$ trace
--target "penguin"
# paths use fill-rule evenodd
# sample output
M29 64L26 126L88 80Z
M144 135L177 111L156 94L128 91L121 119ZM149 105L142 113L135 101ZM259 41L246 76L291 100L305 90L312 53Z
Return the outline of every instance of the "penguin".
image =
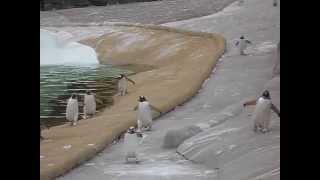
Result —
M124 74L120 74L120 77L116 77L115 79L118 79L118 92L120 96L124 96L127 92L128 81L130 81L134 86L135 82L134 81L130 79Z
M86 94L84 96L84 107L83 105L84 119L85 119L89 116L93 116L95 114L96 110L96 103L94 94L89 90L87 90Z
M125 159L127 163L129 163L133 161L136 163L140 162L139 161L137 153L137 150L138 146L141 142L140 137L141 134L135 132L135 129L132 125L125 134L124 137L124 142L123 147L125 154Z
M135 111L138 110L137 117L138 132L142 132L141 131L143 127L147 127L147 130L151 130L152 126L152 109L159 112L161 115L162 111L157 108L153 106L148 102L144 96L139 96L138 102L139 102L137 106L134 109Z
M270 121L271 111L272 109L280 118L280 112L274 104L272 103L269 91L267 90L265 90L262 95L262 96L257 99L258 100L249 101L243 104L243 106L252 105L256 105L255 109L253 113L252 119L254 123L254 131L256 132L260 131L259 132L265 133L269 131L270 131L269 125Z
M72 94L72 95L68 101L66 109L66 119L72 123L69 125L73 126L76 125L78 118L79 111L78 106L78 102L77 98L75 94Z
M247 47L247 44L252 44L251 41L250 41L243 37L245 36L242 35L239 40L240 41L237 41L235 45L237 46L239 45L240 56L241 55L246 55L244 52L244 51Z

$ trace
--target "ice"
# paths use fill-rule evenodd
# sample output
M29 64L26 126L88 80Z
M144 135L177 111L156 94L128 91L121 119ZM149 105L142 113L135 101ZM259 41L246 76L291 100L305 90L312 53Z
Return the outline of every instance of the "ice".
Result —
M40 65L65 65L94 64L98 63L97 57L95 52L92 48L79 43L78 42L68 41L66 40L70 39L71 35L67 33L61 34L63 33L56 33L41 29L40 30Z

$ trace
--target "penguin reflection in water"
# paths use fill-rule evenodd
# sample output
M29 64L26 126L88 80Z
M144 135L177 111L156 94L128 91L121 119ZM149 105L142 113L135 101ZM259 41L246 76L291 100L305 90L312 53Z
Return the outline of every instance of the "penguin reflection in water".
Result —
M77 98L75 94L72 94L71 98L68 100L66 110L66 119L71 122L70 126L75 126L78 120L79 110L78 106L78 102Z
M130 127L127 132L126 132L124 136L124 140L123 149L125 153L125 159L127 163L133 162L138 163L139 161L138 157L137 152L138 145L142 142L142 134L136 132L134 127Z
M146 128L146 130L151 130L152 126L152 113L151 109L152 109L159 112L161 115L161 110L160 110L149 103L144 96L139 96L138 102L139 102L137 106L135 106L134 111L138 110L137 119L138 131L141 132L142 128Z
M85 119L89 117L92 117L96 112L96 103L94 94L89 90L87 90L85 95L84 96L84 107L83 105L84 119Z
M245 36L241 36L239 40L237 41L235 45L238 46L239 44L239 49L240 55L248 55L244 53L244 51L247 47L248 44L252 44L251 41L250 41L247 39L243 37Z
M124 96L127 92L128 81L130 81L134 86L135 82L134 81L130 79L124 74L120 74L120 77L116 77L115 79L118 79L118 92L120 96Z
M254 131L256 132L258 131L264 133L270 131L269 127L271 111L272 109L280 118L280 112L277 108L271 101L271 99L270 94L268 90L265 90L262 95L262 96L257 99L259 100L255 100L249 101L244 103L243 106L252 105L256 105L252 118L254 122Z

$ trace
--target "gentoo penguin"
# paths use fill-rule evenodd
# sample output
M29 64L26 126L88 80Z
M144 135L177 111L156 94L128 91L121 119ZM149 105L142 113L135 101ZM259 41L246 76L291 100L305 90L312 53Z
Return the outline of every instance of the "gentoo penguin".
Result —
M123 149L125 153L125 158L127 163L134 161L134 162L138 163L137 149L139 144L140 144L141 140L140 141L140 136L135 132L135 128L134 127L130 127L126 133L125 132L124 141Z
M71 122L70 126L76 125L78 118L79 111L78 106L78 102L77 98L75 94L72 94L71 98L68 101L66 109L66 119Z
M120 74L120 77L116 77L115 79L118 79L118 94L119 92L120 96L124 96L127 92L128 81L129 81L133 84L135 84L135 82L127 77L125 74Z
M251 105L256 105L252 118L254 123L254 130L255 132L259 131L264 133L269 131L270 130L269 127L271 111L272 109L280 118L280 112L277 108L277 107L272 104L270 94L268 90L265 90L262 95L262 96L258 98L258 100L249 101L243 104L244 106Z
M88 116L93 116L95 114L96 110L96 103L94 94L89 90L88 90L84 96L84 104L83 108L84 116L85 120Z
M237 46L239 45L240 56L241 55L246 55L244 52L244 51L247 47L247 44L253 44L248 40L243 37L245 36L241 36L239 40L240 41L237 41L235 45Z
M142 132L141 131L143 127L147 127L147 130L151 130L152 124L152 113L151 109L152 109L159 112L161 115L161 110L155 107L150 104L149 103L144 96L139 96L138 102L139 102L137 106L133 109L135 110L139 109L138 110L137 118L138 132Z

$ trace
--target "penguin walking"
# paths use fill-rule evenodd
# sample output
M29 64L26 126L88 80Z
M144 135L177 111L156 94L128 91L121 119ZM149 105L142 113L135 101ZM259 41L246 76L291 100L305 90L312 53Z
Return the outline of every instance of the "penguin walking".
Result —
M248 44L252 44L251 41L247 40L249 39L244 38L244 36L241 36L239 40L240 41L237 41L235 45L238 46L239 44L239 49L240 55L246 55L244 52L244 51L247 47Z
M78 106L78 102L77 98L75 94L72 94L71 98L68 101L66 109L66 119L72 123L69 125L73 126L76 125L76 124L78 120L79 109Z
M270 121L271 111L272 109L280 118L280 112L277 108L271 101L271 99L270 94L268 90L265 90L262 95L261 97L260 97L256 100L249 101L243 104L243 106L252 105L256 105L252 118L254 123L254 131L256 132L260 131L259 132L265 133L269 131L270 131L269 125Z
M124 139L124 144L123 148L125 153L125 159L127 163L133 162L138 163L139 161L137 151L137 149L139 145L142 141L143 140L140 140L142 134L138 133L135 132L135 128L134 127L130 127L126 133L125 132Z
M124 74L120 74L120 77L116 77L115 79L118 79L118 92L120 96L124 96L127 92L128 81L130 81L134 86L135 82L134 81L130 79Z
M138 131L141 132L142 128L146 127L147 129L145 130L151 130L152 126L152 109L159 112L161 115L161 110L160 110L149 103L144 96L139 96L138 102L139 102L137 106L133 109L135 110L138 110L137 119Z
M84 96L84 104L83 109L84 115L84 119L88 118L89 116L93 116L96 112L96 103L94 94L89 90L88 90Z

